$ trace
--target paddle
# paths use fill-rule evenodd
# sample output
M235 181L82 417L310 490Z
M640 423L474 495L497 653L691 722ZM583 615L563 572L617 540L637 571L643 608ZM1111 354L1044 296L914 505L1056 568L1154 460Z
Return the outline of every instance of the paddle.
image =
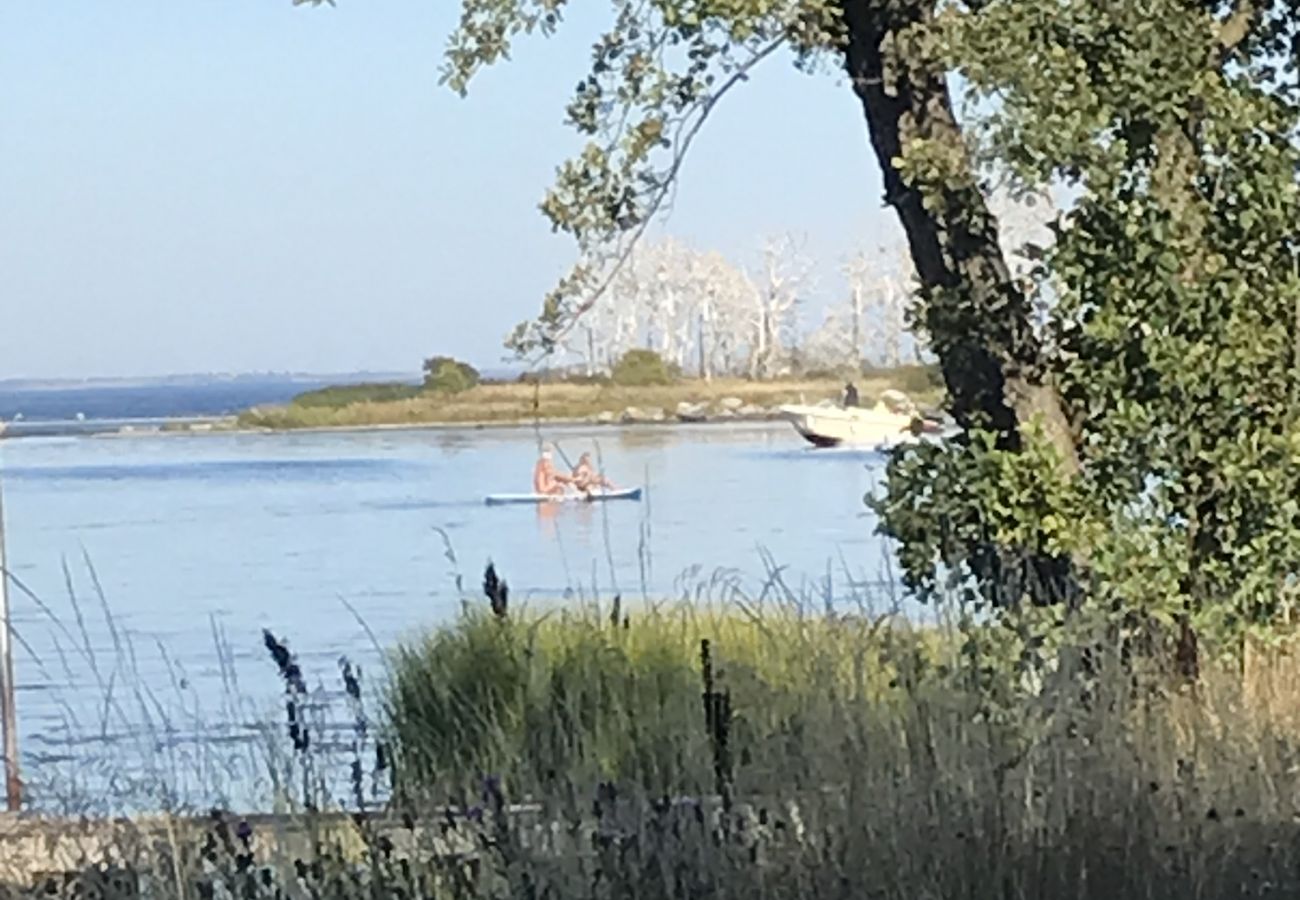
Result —
M558 442L552 441L552 444L558 452L567 467L571 470L575 468L572 462L567 455Z

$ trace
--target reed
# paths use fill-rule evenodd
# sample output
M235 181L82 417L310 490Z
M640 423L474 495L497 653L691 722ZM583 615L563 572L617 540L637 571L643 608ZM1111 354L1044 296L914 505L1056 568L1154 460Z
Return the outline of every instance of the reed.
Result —
M45 823L40 842L21 843L38 824L12 823L0 832L0 875L19 893L97 892L99 896L248 897L646 898L652 900L771 897L1151 898L1296 896L1300 889L1300 688L1292 646L1286 641L1209 663L1194 685L1170 678L1154 660L1134 662L1085 621L1073 625L1063 651L1037 655L1013 623L961 617L922 627L888 609L876 615L865 602L842 610L781 590L765 598L636 605L613 599L570 607L519 607L495 572L459 618L394 648L388 671L369 686L383 698L377 709L356 666L341 660L337 675L307 671L280 635L266 635L266 676L284 696L272 781L283 798L280 815L148 813L76 827L76 852L59 864L71 824ZM342 716L328 717L309 685L334 681ZM325 773L334 755L349 761L340 786ZM74 874L41 876L40 866Z

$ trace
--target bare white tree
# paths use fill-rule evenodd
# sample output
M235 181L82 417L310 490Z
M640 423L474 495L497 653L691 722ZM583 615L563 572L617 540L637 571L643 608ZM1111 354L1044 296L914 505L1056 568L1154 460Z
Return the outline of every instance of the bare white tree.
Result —
M696 368L699 376L707 380L719 374L734 374L745 349L745 324L752 306L755 287L748 277L716 251L696 256L694 261Z
M753 305L750 318L749 377L756 379L769 378L780 373L796 343L798 334L797 317L800 302L811 288L812 265L799 243L788 235L767 240L764 245L761 270L752 294Z
M733 374L749 353L757 290L745 274L716 252L701 253L672 238L638 246L604 296L570 333L563 351L588 374L607 370L628 350L642 347L655 350L668 362L707 379L719 374Z
M882 245L856 253L844 266L843 271L848 284L849 299L838 315L847 325L844 334L845 354L857 362L864 360L876 365L895 366L901 364L906 343L916 343L916 336L908 336L906 315L915 287L915 279L909 255L900 243Z
M854 304L850 301L825 310L820 324L805 337L802 347L803 362L806 368L812 370L854 370L861 364L862 354L855 352L854 341L851 337L857 327L860 331L860 319L855 315Z
M910 259L901 243L881 246L857 253L842 267L848 289L846 302L832 306L800 347L800 316L814 288L812 263L798 240L785 236L766 240L756 270L745 273L716 251L700 252L672 238L639 245L601 300L570 333L566 353L588 374L607 372L624 353L633 348L652 348L668 362L705 380L722 375L772 378L796 368L856 368L864 361L883 366L899 366L909 345L915 353L919 341L907 333L905 314L915 286Z

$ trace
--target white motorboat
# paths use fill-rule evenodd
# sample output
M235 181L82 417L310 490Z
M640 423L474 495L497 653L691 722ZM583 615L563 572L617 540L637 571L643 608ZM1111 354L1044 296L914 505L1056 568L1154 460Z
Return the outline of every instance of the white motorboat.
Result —
M789 405L780 407L779 412L803 438L819 448L846 445L884 449L943 432L940 424L921 415L906 396L896 391L886 391L874 407L845 407L825 405Z

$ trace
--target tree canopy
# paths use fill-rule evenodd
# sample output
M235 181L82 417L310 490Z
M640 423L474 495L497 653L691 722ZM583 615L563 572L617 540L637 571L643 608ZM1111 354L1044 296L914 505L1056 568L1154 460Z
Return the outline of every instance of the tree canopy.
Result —
M1027 479L1024 462L982 453L978 442L915 454L894 464L899 483L944 477L964 485L943 499L900 489L885 503L886 518L908 549L907 574L922 591L933 589L936 557L964 570L966 560L997 552L1014 572L1019 554L1088 557L1090 595L1192 631L1290 620L1300 571L1300 213L1296 10L1286 3L1115 2L1003 0L942 16L924 39L987 100L973 130L987 156L1026 183L1066 182L1080 195L1036 266L1032 291L1051 302L1045 358L1068 413L1080 464L1078 477L1065 478L1049 459ZM1004 565L990 567L1002 591L1021 589Z

